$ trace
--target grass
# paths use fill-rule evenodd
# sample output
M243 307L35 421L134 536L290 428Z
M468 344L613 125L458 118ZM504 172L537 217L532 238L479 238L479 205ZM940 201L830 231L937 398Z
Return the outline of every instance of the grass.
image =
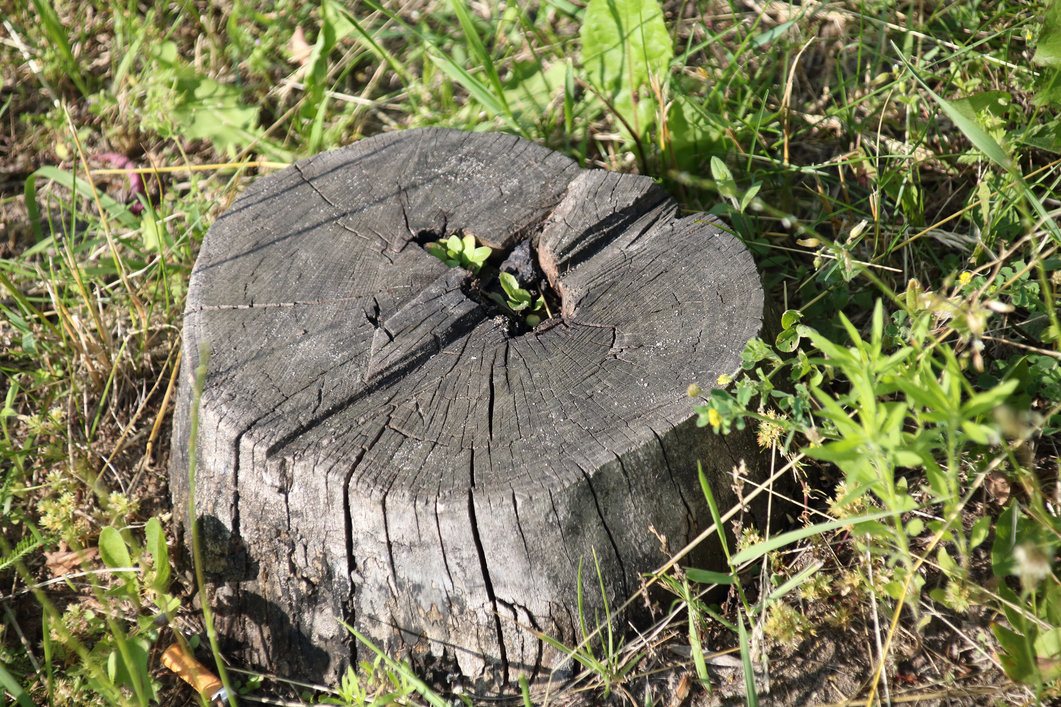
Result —
M292 160L379 132L428 125L513 132L568 154L585 166L652 174L688 209L720 214L755 254L770 299L783 311L776 338L751 342L736 378L699 382L698 415L720 435L750 425L781 476L796 478L795 498L736 475L743 497L766 496L789 530L772 536L742 525L740 509L715 509L715 532L731 531L732 553L723 572L682 567L683 551L648 579L675 595L652 628L621 642L619 605L571 651L584 669L572 684L522 690L527 703L610 699L662 705L683 694L712 701L801 695L798 679L822 649L840 645L836 669L856 677L829 700L1045 703L1061 695L1061 608L1059 511L1061 216L1061 4L1054 2L667 2L544 2L538 5L451 2L277 3L57 3L17 0L0 25L0 235L0 368L5 376L0 425L0 637L0 686L17 704L183 703L189 693L155 665L170 633L199 633L203 617L181 602L191 568L177 566L171 582L157 534L175 512L167 502L168 415L179 357L180 311L196 249L211 221L249 181ZM439 698L395 656L378 655L333 686L312 687L232 672L231 679L288 703L434 702ZM144 168L142 194L102 155L114 151Z

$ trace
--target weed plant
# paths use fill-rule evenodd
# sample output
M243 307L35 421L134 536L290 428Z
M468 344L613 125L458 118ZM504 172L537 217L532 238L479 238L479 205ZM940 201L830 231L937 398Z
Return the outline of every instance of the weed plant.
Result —
M209 629L191 603L192 567L173 566L165 532L176 510L166 500L169 416L179 359L180 315L191 265L206 228L250 180L295 159L381 132L428 125L511 132L563 152L587 166L652 175L688 210L719 214L755 255L771 302L778 303L777 333L749 342L739 370L715 380L690 380L690 413L719 435L750 427L774 463L771 479L796 478L795 498L734 472L738 499L767 498L784 531L755 531L738 507L722 509L703 485L715 522L700 539L717 536L728 558L722 569L686 567L689 548L669 548L673 559L645 580L672 592L651 630L627 633L620 605L586 622L581 645L563 647L579 672L566 684L522 686L525 704L606 698L656 705L734 697L754 705L767 694L784 703L809 645L840 640L837 671L857 676L843 697L867 704L915 699L1044 705L1061 697L1061 626L1059 444L1061 437L1061 200L1061 1L935 2L779 2L615 0L348 2L85 3L13 0L0 17L0 341L0 470L0 690L17 704L187 704L189 689L156 667L164 641ZM367 659L332 686L304 686L277 677L230 673L244 700L342 704L432 703L474 699L418 676L402 658L366 648ZM139 187L105 155L125 155L143 170ZM516 284L507 297L528 314L531 294ZM215 641L198 651L213 666L225 665Z

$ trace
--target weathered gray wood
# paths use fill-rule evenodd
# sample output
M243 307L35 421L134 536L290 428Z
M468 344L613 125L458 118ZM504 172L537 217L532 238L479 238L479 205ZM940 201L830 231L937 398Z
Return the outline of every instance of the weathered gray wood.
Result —
M730 497L728 474L742 452L695 428L686 386L735 371L743 344L760 330L763 297L752 259L739 242L702 213L679 219L674 202L648 178L585 170L561 155L512 136L431 129L384 135L311 158L256 182L210 229L192 277L184 323L184 363L174 426L172 486L176 508L186 509L188 451L194 441L199 463L195 509L200 523L221 631L240 646L239 658L280 673L328 680L356 651L340 618L388 648L450 654L467 675L505 681L552 666L556 658L525 626L571 641L577 639L576 588L581 562L589 616L599 605L594 552L613 603L637 589L640 575L667 559L652 528L678 549L704 527L708 512L696 484L696 459L703 460L722 500ZM463 232L502 250L528 238L563 305L555 318L520 336L462 292L465 271L448 268L418 245L417 234ZM193 373L204 345L210 350L197 440L189 440Z

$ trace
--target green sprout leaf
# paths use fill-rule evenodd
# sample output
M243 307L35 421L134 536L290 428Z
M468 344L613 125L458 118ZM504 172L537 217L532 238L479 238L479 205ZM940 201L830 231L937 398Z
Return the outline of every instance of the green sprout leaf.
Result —
M461 267L473 273L478 273L493 251L489 246L477 246L474 236L467 234L460 236L454 234L445 239L426 244L425 248L430 254L442 261L449 267Z
M98 544L100 556L106 566L113 568L121 568L130 567L132 563L127 546L119 531L108 525L100 533Z

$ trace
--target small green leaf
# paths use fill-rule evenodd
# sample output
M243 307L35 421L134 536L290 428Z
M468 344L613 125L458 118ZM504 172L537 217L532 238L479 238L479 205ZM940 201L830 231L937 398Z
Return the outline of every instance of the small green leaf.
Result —
M751 186L745 193L741 199L739 209L741 213L744 213L757 195L761 188L761 184L757 183Z
M147 549L153 561L154 567L154 573L151 582L152 587L160 593L166 591L170 575L170 568L167 545L161 523L157 517L153 517L146 523L145 532Z
M515 291L519 289L518 281L516 279L511 273L505 272L501 272L499 275L499 281L505 293L511 298L512 298Z
M793 352L798 346L801 336L796 328L787 328L778 334L775 340L775 346L777 350L787 353Z
M969 544L970 550L974 549L982 544L987 538L990 531L992 517L985 515L975 521L970 531L969 540Z
M783 329L789 329L802 319L802 313L800 310L792 309L788 309L782 314L781 323Z
M125 568L133 566L131 560L127 546L119 531L108 525L100 533L98 544L100 556L105 565L111 568Z
M951 577L955 577L961 575L960 567L945 549L941 547L937 550L937 562L944 573Z
M525 320L528 326L533 327L537 326L540 323L541 319L538 315L534 314L527 315Z
M736 183L729 168L721 159L713 155L710 161L711 172L719 194L728 199L735 200L737 193L737 188Z
M445 241L447 249L455 255L460 254L463 250L463 241L456 235L452 235Z

